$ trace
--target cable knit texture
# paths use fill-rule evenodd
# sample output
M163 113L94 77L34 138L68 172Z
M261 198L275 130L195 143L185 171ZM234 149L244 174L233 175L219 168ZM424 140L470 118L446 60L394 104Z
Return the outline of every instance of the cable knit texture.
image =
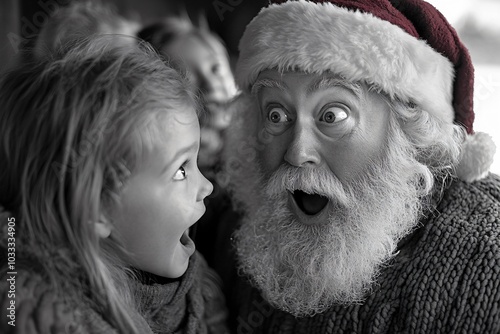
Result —
M325 312L312 317L296 318L291 315L274 309L264 302L257 291L239 279L233 290L236 313L233 320L238 333L444 333L500 333L500 177L491 174L483 180L471 183L456 181L448 189L434 212L430 214L421 227L399 245L399 253L389 265L383 269L372 292L363 303L349 306L334 306Z
M101 313L89 296L89 288L82 284L79 275L69 271L61 275L59 284L64 287L64 297L56 293L56 289L50 285L43 270L33 256L22 256L20 251L17 257L15 283L16 327L8 325L9 318L5 317L5 311L12 299L8 297L9 287L7 283L5 259L2 255L2 268L0 286L0 305L4 311L0 325L0 332L5 334L10 333L42 334L49 333L78 333L107 334L120 333L102 317ZM219 286L221 280L208 266L200 254L196 253L191 258L188 270L180 279L167 284L144 284L135 280L132 289L135 294L139 311L131 315L141 334L156 333L207 333L222 334L227 333L226 321L227 313L223 296ZM2 254L6 254L5 248L1 247Z

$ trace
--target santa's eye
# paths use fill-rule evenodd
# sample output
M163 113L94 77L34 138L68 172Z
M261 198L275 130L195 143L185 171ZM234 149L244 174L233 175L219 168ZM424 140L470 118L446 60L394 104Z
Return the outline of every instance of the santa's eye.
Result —
M269 121L272 123L283 123L289 121L289 118L284 109L279 107L274 107L269 111L267 116Z
M337 123L344 120L348 118L348 113L346 109L338 105L331 105L324 109L324 110L320 117L320 121L321 121L332 124L333 123Z

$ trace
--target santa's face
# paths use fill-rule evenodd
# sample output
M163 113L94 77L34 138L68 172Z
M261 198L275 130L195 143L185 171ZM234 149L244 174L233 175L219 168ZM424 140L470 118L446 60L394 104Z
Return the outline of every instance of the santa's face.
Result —
M329 171L343 184L347 184L381 156L387 139L388 127L389 107L379 94L370 91L364 86L350 83L331 74L317 75L292 72L281 74L273 70L268 70L260 74L253 88L260 114L259 128L263 129L274 138L260 152L259 157L264 173L270 175L277 170L280 165L287 164L297 167L317 168ZM303 224L323 224L332 206L321 194L309 194L299 189L289 195L288 207Z
M398 241L415 227L421 212L421 198L427 194L421 182L430 170L415 159L415 148L402 131L386 99L363 85L350 83L330 74L316 75L291 72L280 73L270 70L260 74L250 95L245 95L250 104L239 111L227 142L230 161L240 161L239 168L231 177L235 199L246 213L243 223L235 234L236 246L240 269L248 275L270 303L297 316L308 315L321 312L334 303L359 302L369 289L381 266L393 255ZM246 146L252 138L258 138L253 151Z

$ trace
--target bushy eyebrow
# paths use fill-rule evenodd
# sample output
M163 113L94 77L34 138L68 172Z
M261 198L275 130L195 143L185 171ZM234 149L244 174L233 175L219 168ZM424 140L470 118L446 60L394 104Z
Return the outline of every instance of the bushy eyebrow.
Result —
M350 91L356 96L359 101L362 96L362 89L360 84L351 82L341 78L336 77L332 77L326 76L327 77L322 77L311 84L307 90L306 93L307 96L313 92L319 90L326 89L334 87L341 87Z
M281 82L273 79L265 78L264 79L260 79L256 81L253 85L251 89L251 94L255 96L256 96L261 89L265 87L270 88L277 88L281 90L282 91L286 91L287 87Z

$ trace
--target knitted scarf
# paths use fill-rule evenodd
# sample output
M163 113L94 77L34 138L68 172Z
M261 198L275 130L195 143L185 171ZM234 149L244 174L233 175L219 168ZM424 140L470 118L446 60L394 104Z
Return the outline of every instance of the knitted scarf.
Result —
M203 334L209 332L205 318L206 313L220 313L221 317L226 317L223 305L212 309L206 308L205 304L217 302L209 297L210 291L208 284L204 278L203 271L209 270L200 254L196 253L191 257L188 269L181 279L171 280L145 273L140 273L142 277L141 281L134 281L133 289L136 295L137 305L140 312L150 326L154 333L180 333L193 334L198 333Z

